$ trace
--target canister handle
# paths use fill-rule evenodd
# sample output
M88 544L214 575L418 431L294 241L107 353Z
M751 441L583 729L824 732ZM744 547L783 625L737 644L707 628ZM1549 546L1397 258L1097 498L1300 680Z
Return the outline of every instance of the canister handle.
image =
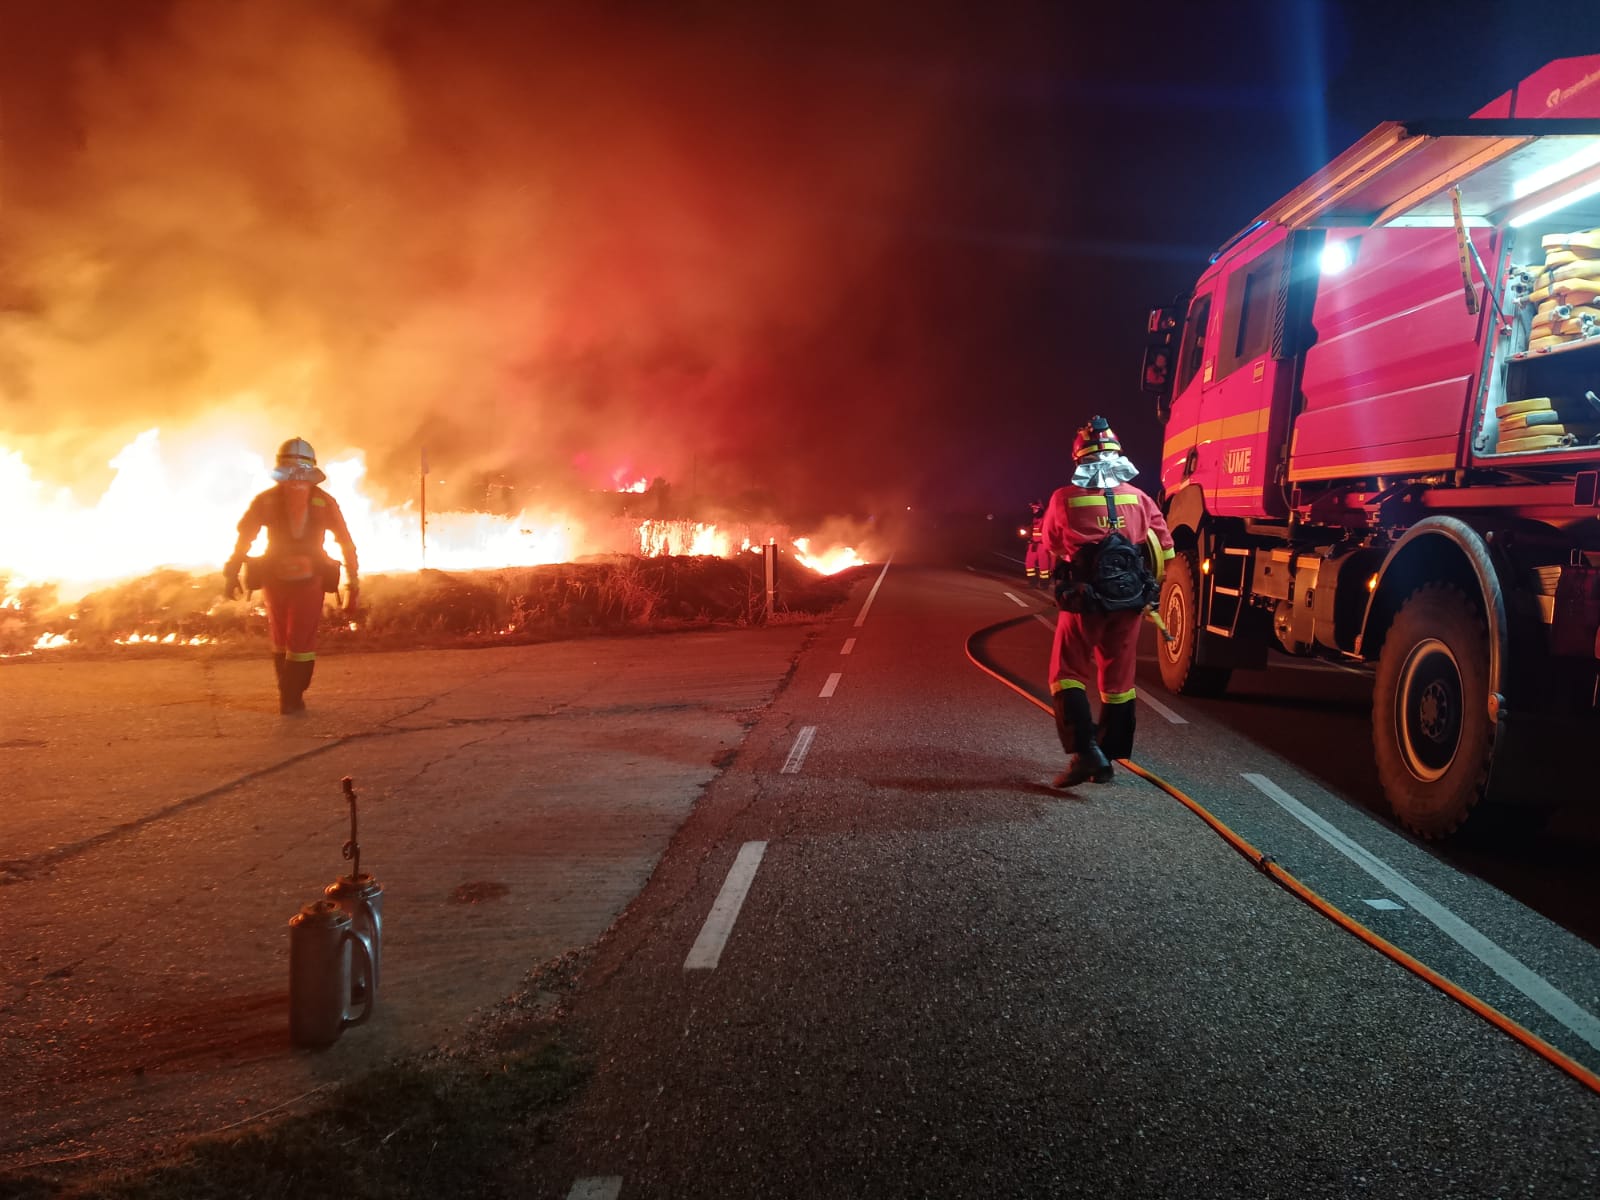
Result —
M354 943L352 954L352 962L357 955L364 963L367 979L372 980L372 963L370 950L366 939L362 937L351 928L346 931L345 937ZM369 986L366 993L365 1002L359 1015L355 1017L345 1016L340 1029L364 1023L371 1015L376 989ZM350 997L345 997L347 1005Z

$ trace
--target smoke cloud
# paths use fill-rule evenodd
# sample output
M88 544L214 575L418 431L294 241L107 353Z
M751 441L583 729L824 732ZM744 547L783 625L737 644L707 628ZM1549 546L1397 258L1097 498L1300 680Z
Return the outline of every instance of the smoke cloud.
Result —
M954 298L969 286L958 263L927 264L927 246L956 241L961 262L1011 251L950 238L949 166L977 134L960 123L961 89L943 55L964 32L931 8L912 30L849 6L808 5L804 17L750 5L536 4L279 0L269 4L136 0L42 5L0 0L0 349L0 438L46 471L89 480L140 429L243 429L267 454L282 437L306 435L325 459L360 449L379 490L408 496L423 448L440 476L504 475L522 487L587 488L648 476L722 498L757 494L790 511L859 512L924 487L972 449L956 414L983 405L956 358L971 352Z

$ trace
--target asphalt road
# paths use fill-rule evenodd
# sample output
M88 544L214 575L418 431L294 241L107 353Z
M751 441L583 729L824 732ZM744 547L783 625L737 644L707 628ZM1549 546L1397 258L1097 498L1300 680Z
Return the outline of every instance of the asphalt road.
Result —
M968 660L968 653L1041 695L1051 612L1003 562L933 567L902 561L862 574L847 605L815 625L449 653L343 656L322 665L306 722L277 719L261 662L196 657L9 666L0 695L10 789L0 870L1 1168L119 1159L294 1102L389 1055L449 1040L551 958L588 948L563 1029L595 1073L544 1143L526 1148L526 1197L783 1196L1586 1197L1600 1193L1600 1096L1336 926L1264 876L1175 799L1124 770L1112 785L1059 794L1046 785L1063 760L1047 715ZM1238 678L1228 698L1196 703L1161 691L1151 662L1142 672L1138 763L1171 781L1331 901L1590 1068L1599 1069L1600 956L1592 943L1594 813L1575 803L1542 831L1439 848L1417 845L1385 820L1370 764L1366 677L1299 664ZM336 783L357 778L364 853L386 887L385 982L378 1017L320 1054L291 1050L285 1040L285 920L337 872L348 819Z
M1600 1096L1337 926L1257 871L1184 806L1124 770L1112 785L1062 795L1044 785L1062 761L1048 717L966 659L975 632L980 656L1040 683L1048 637L1041 597L990 571L889 566L869 600L864 584L818 639L691 817L638 902L604 940L570 1021L599 1070L552 1143L529 1153L529 1196L1317 1196L1586 1197L1600 1192ZM1366 788L1362 676L1286 669L1269 681L1240 679L1242 700L1197 706L1161 692L1145 671L1137 761L1185 790L1324 896L1581 1061L1599 1068L1600 954L1581 936L1387 825Z

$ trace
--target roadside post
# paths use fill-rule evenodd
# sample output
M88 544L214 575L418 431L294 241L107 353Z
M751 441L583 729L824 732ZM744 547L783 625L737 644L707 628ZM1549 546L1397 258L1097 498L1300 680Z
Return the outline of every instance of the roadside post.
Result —
M777 547L776 539L770 536L764 550L765 590L766 594L765 617L769 621L775 613L776 593L776 569Z

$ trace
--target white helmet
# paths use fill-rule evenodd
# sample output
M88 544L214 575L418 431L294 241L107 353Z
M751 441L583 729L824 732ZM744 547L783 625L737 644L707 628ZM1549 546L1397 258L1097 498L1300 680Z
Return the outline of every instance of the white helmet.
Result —
M318 484L326 479L325 473L317 467L314 449L309 442L301 438L293 438L282 444L277 453L277 464L271 472L271 477L279 481L306 481Z

